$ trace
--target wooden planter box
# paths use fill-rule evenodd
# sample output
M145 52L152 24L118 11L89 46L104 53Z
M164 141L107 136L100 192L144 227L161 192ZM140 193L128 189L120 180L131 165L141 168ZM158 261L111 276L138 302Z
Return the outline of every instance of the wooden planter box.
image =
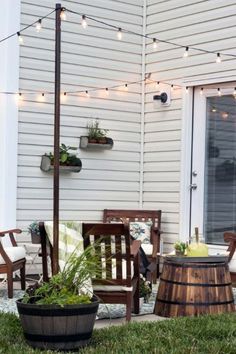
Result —
M74 166L60 165L59 168L60 172L70 173L71 172L80 172L80 171L82 167L82 163L80 159L78 157L78 165ZM54 170L54 166L52 165L49 157L45 155L43 155L41 160L41 164L40 166L41 170L45 172L49 172Z
M93 143L89 142L89 140L87 136L81 136L80 139L80 147L81 149L90 150L102 150L107 149L105 150L112 149L112 148L114 144L113 139L109 138L106 138L106 143Z
M88 304L66 305L62 307L58 305L47 305L25 304L20 300L16 301L19 315L25 338L29 345L35 348L48 349L61 351L62 350L73 350L84 346L88 344L91 338L99 303L98 299L94 296L93 302Z

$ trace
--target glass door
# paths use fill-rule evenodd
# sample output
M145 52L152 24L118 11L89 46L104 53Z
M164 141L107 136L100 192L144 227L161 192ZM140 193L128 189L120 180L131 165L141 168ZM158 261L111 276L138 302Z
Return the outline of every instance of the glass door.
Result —
M206 87L202 93L201 88L195 90L195 97L193 131L192 175L192 179L190 187L191 199L191 232L193 233L194 227L198 226L205 239L205 243L216 245L224 245L223 233L228 230L232 230L236 231L236 100L233 94L234 86L229 87L229 84L221 87L219 91L216 88Z

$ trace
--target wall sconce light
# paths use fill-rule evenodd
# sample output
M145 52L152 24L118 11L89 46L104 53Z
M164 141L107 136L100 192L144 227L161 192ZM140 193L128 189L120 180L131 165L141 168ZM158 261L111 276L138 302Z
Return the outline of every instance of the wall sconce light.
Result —
M159 100L161 104L161 105L165 106L169 106L170 104L170 94L166 92L162 92L162 93L159 94L161 95L154 95L153 97L154 107L156 108L160 107Z

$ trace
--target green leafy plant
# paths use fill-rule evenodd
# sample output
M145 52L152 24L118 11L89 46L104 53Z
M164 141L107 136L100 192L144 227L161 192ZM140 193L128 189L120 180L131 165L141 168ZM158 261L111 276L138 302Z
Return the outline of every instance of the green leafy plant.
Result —
M80 160L76 155L76 154L69 152L72 150L77 150L77 148L76 147L66 146L66 145L62 143L60 146L60 149L59 154L60 152L59 161L60 165L75 166L77 166L79 163L80 165ZM55 164L54 163L54 156L51 152L48 154L44 154L50 158L51 165Z
M63 306L69 304L73 304L90 303L92 298L93 293L89 293L88 286L91 278L99 277L101 278L102 271L100 265L98 257L95 250L96 244L91 245L93 246L88 246L81 255L77 255L76 249L71 255L67 261L65 266L62 271L50 278L49 282L44 282L41 284L36 283L35 285L29 287L26 291L22 301L23 303L44 304L51 304Z
M39 236L40 236L39 226L38 222L34 221L28 226L27 231L28 229L28 233L33 233Z
M140 275L139 292L139 296L140 298L143 297L145 302L148 302L150 296L152 292L152 287L150 282L146 280L144 276L141 273Z
M89 141L100 142L106 143L106 136L108 131L107 129L103 129L99 128L99 123L98 119L87 125L88 131L88 137Z
M174 246L175 251L178 251L176 252L184 255L185 252L187 247L186 243L178 241L178 242L175 243Z

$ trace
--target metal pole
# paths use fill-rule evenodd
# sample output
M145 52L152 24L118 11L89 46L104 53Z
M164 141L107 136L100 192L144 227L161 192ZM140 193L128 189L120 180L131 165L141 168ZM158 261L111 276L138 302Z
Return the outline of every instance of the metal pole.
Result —
M60 129L60 93L61 55L61 4L57 3L56 5L55 32L55 85L54 108L54 162L53 197L53 246L52 269L52 275L57 274L59 270L59 261L58 257L59 251L59 163Z

